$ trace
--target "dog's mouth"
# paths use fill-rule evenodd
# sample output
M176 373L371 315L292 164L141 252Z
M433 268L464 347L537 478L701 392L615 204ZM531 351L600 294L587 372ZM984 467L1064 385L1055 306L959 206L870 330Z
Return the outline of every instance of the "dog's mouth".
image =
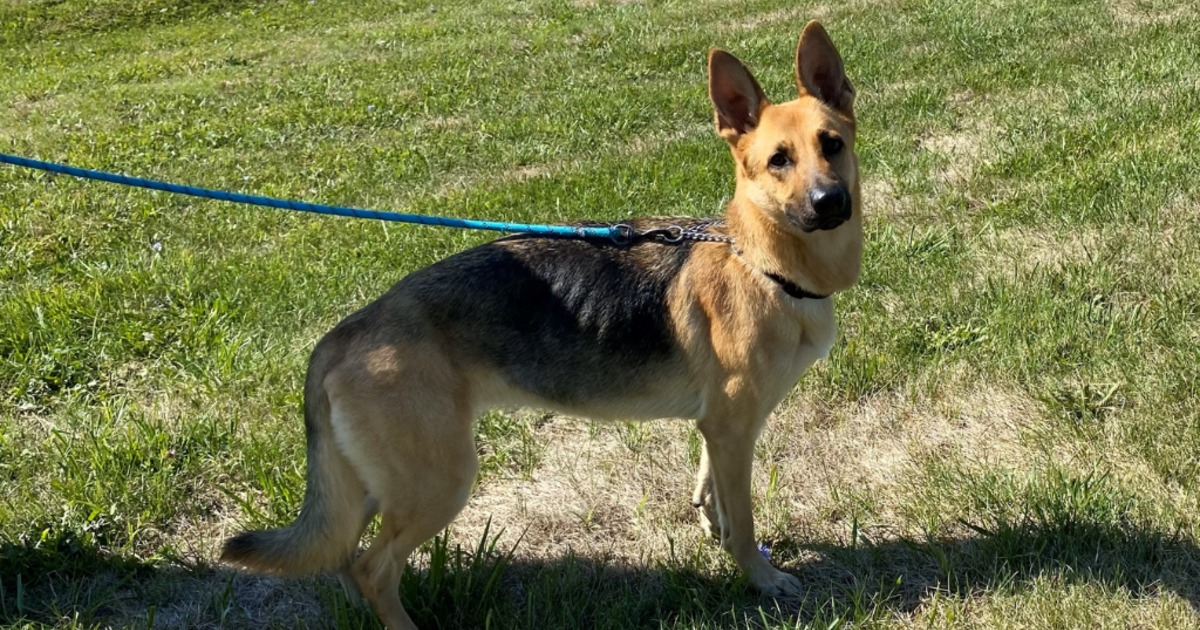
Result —
M821 215L815 212L810 208L804 208L798 212L789 211L785 213L789 222L805 233L834 230L849 220L852 212L848 207L845 212Z
M811 231L826 231L835 229L840 226L848 220L848 217L818 217L815 225Z

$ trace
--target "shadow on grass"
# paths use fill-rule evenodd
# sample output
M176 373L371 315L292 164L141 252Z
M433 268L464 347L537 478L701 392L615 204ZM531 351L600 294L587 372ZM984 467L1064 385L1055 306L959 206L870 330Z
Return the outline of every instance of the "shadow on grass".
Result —
M971 536L927 541L899 540L849 546L777 543L774 561L802 579L808 591L803 601L779 603L759 598L731 568L697 570L701 555L645 567L572 556L550 559L514 558L486 537L477 550L451 549L443 537L433 543L419 561L420 570L407 572L402 588L406 605L421 628L666 628L827 627L837 620L851 622L894 613L911 612L933 593L961 598L1000 589L1019 590L1046 576L1068 583L1101 583L1140 598L1171 590L1200 610L1200 550L1193 541L1156 531L1077 525L1071 527L975 529ZM69 535L32 542L8 543L0 548L0 626L24 622L74 627L378 628L369 610L350 603L332 578L293 580L244 575L223 568L182 566L171 562L151 563L111 557Z

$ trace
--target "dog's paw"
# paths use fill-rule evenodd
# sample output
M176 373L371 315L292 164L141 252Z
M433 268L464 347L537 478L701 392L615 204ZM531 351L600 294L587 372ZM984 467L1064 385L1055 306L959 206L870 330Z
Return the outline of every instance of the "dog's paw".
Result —
M793 575L771 568L769 572L764 572L761 578L755 580L755 585L764 595L778 599L789 599L798 598L802 595L804 590L801 581Z

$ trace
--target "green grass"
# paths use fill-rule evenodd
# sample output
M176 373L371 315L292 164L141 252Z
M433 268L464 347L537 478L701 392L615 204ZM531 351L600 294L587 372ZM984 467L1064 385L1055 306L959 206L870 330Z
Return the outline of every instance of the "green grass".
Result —
M802 380L759 446L757 523L777 562L810 586L802 604L760 600L694 524L685 490L699 443L676 425L583 425L537 413L490 413L480 422L480 517L426 546L404 584L405 601L424 628L945 628L1200 627L1200 91L1200 10L1188 3L1152 0L805 2L537 2L11 0L0 4L0 151L173 181L312 201L451 216L537 222L716 212L733 192L730 158L712 131L702 60L709 47L723 46L747 62L772 98L791 98L794 41L807 18L820 16L838 44L857 89L868 242L862 283L838 300L842 337L829 359ZM0 168L0 626L16 628L174 627L377 627L331 580L282 581L237 575L213 564L221 537L238 527L280 525L296 513L303 490L300 384L308 351L322 332L410 271L493 237L483 234L316 217L183 198ZM570 522L545 521L558 502Z

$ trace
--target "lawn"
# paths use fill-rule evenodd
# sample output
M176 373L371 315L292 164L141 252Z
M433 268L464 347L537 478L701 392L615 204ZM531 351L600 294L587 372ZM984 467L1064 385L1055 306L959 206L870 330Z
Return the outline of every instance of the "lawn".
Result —
M405 603L423 628L1200 628L1200 5L1182 0L849 0L842 2L544 0L451 2L391 0L3 0L0 4L0 151L189 184L324 203L460 217L546 222L656 214L714 215L732 195L732 160L712 128L703 59L717 45L743 58L775 101L792 98L794 42L807 19L821 18L839 46L856 89L867 245L861 284L838 298L840 338L830 358L805 376L772 419L756 453L756 525L775 562L807 585L803 602L761 600L702 531L688 502L701 442L686 422L594 424L525 409L490 413L479 420L480 472L473 500L450 531L423 549L403 586ZM333 578L284 579L238 574L215 563L222 538L243 527L278 526L292 519L303 492L302 377L308 353L323 332L409 272L495 235L314 216L185 198L0 167L0 626L7 628L374 628L374 616L348 601Z

